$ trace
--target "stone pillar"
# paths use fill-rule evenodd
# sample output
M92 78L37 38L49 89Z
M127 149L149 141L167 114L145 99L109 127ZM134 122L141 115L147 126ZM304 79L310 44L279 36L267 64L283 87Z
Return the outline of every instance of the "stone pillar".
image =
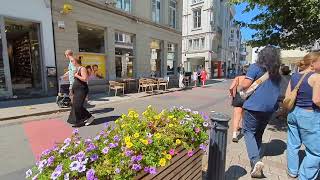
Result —
M106 40L105 41L106 47L105 45L106 56L107 74L108 78L106 79L111 80L112 80L116 79L115 56L115 35L114 37L115 32L113 28L109 27L108 27L106 32L105 35Z
M150 62L151 56L151 52L150 47L151 39L141 32L136 34L136 47L135 45L136 51L135 49L136 55L136 63L134 64L136 72L136 78L145 77L149 77L151 74L151 66Z
M167 41L163 41L163 47L162 45L163 49L162 58L163 56L162 61L162 70L161 77L163 77L167 76L167 63L168 47L168 43Z

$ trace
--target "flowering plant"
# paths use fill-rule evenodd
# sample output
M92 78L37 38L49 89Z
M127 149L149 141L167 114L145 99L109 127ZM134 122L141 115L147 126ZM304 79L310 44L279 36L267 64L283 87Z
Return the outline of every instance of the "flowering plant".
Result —
M157 167L165 166L170 162L171 158L177 154L177 148L180 146L188 150L188 155L192 156L195 149L199 148L205 151L208 138L207 129L209 124L205 116L189 109L179 108L174 107L169 110L164 110L159 113L150 106L140 116L136 111L130 110L127 115L123 115L112 124L106 124L104 129L92 139L81 139L76 128L71 138L65 139L64 143L59 144L50 149L44 151L39 161L36 166L26 172L26 179L85 179L89 180L104 179L132 179L141 171L153 174L157 174Z

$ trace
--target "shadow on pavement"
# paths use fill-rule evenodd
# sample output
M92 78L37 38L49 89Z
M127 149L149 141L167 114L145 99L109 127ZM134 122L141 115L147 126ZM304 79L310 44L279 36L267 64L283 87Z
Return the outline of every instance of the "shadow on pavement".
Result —
M106 113L114 111L114 108L102 108L104 109L99 109L91 110L90 112L94 115L95 114L99 114Z
M117 120L117 119L121 117L119 116L109 116L107 117L99 118L95 119L91 125L90 126L98 125L113 121Z
M232 167L231 165L225 173L225 179L228 180L236 180L247 174L247 172L244 168L237 165L233 165Z
M281 119L272 118L272 119L269 123L270 127L268 127L268 130L275 132L278 131L282 131L286 132L287 130L287 121L282 119L280 120Z
M272 141L268 143L264 143L263 146L263 156L278 156L283 154L287 147L286 143L284 141L277 139L272 139L274 140L270 140Z

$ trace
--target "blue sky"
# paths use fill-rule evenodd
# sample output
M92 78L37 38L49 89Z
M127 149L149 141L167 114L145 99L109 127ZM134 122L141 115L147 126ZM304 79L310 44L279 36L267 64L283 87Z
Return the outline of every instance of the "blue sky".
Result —
M242 3L242 4L236 6L236 14L235 19L239 21L250 22L251 22L251 19L257 15L258 13L259 15L260 10L256 9L247 13L242 14L242 12L245 8L246 7L246 3ZM251 37L255 32L256 31L246 28L241 28L242 35L242 39L245 40L249 40L253 38Z

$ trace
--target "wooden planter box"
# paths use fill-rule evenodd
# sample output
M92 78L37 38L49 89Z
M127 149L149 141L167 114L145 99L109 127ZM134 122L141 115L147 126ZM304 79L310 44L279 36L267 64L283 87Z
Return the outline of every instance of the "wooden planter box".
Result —
M202 178L202 161L203 151L199 149L195 151L193 156L189 157L187 154L187 150L183 149L181 149L178 154L172 158L169 165L157 169L157 174L152 175L144 172L142 172L135 177L136 180L158 180L169 179L176 180L180 179L185 180L201 180Z

